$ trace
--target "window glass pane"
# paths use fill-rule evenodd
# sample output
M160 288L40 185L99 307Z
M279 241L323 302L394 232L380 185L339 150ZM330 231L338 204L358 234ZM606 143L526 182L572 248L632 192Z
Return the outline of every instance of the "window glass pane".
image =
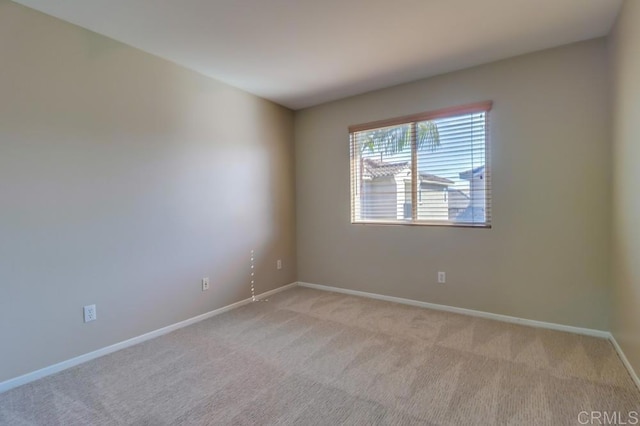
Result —
M353 201L356 209L355 220L376 221L402 221L411 219L411 125L401 125L354 133L355 153L356 161L355 168L357 172L355 178L355 196Z
M479 112L417 123L417 167L419 178L417 219L425 221L450 221L456 223L486 223L485 176L485 112ZM437 131L438 143L427 144L429 131Z

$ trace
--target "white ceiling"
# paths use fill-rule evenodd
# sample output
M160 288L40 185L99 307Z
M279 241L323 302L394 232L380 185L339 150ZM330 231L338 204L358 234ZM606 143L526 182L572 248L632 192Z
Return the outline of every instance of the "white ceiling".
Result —
M360 93L525 53L606 35L612 26L621 4L621 0L56 0L15 0L17 2L107 36L291 108L298 109Z

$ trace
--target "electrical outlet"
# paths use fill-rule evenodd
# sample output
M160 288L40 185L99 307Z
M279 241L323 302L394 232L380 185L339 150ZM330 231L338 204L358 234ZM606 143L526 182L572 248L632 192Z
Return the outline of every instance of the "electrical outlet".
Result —
M278 270L281 270L282 268L282 260L280 259L278 259L276 263L276 266Z
M202 291L205 291L209 289L209 277L206 277L202 278Z
M446 283L446 273L444 272L438 272L438 283Z
M97 318L96 307L95 303L94 305L90 305L84 306L84 321L85 323L96 320Z

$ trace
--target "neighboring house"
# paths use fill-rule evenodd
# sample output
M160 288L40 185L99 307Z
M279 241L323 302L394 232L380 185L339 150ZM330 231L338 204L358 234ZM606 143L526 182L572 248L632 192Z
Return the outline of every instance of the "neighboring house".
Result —
M470 193L470 201L468 207L459 213L455 220L461 222L485 222L486 203L485 190L486 186L485 177L485 166L483 165L473 169L462 172L459 175L461 179L469 181Z
M401 219L405 217L405 202L410 201L410 184L411 174L408 162L390 163L364 158L362 164L362 189L361 196L362 218L375 220L392 219ZM407 189L407 179L409 184Z
M371 219L375 220L411 218L411 172L409 162L401 162L389 163L364 157L362 165L362 189L361 202L363 219ZM418 207L418 218L424 220L450 220L449 186L455 184L451 180L430 174L422 173L419 178ZM459 203L455 205L462 211L467 204L461 207Z
M464 192L458 189L452 188L448 188L448 216L449 220L454 221L460 213L466 209L470 204L470 197Z

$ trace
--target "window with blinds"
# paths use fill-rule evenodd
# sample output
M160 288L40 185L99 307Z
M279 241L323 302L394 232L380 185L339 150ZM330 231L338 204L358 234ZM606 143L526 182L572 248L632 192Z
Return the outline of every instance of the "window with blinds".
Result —
M412 224L487 227L491 227L491 194L488 135L489 113L493 103L489 101L349 127L351 162L351 209L352 223Z

